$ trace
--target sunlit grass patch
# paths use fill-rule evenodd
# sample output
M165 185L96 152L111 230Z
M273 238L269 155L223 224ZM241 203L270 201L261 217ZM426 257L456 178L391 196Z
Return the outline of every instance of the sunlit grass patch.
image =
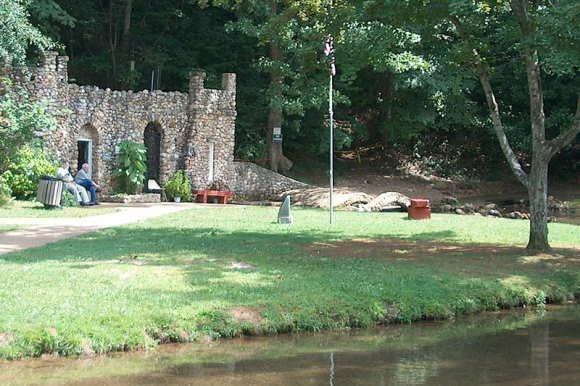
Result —
M20 229L20 226L14 225L0 225L0 233Z
M38 356L46 352L66 355L143 348L157 343L191 341L207 336L213 337L372 326L376 324L445 318L499 308L571 299L580 292L580 279L576 265L561 262L575 260L568 248L561 259L531 259L524 253L528 223L524 221L445 215L435 215L433 221L410 221L402 214L338 212L334 225L328 226L328 213L321 210L295 209L295 225L283 226L275 223L277 208L199 208L121 227L102 230L42 247L0 256L0 332L15 338L0 348L0 357ZM553 245L578 245L578 225L549 224ZM55 337L46 331L58 331Z
M76 207L54 208L45 208L44 205L38 202L30 201L14 201L6 206L0 208L0 218L64 218L68 217L81 218L117 212L119 210L115 208L93 207Z

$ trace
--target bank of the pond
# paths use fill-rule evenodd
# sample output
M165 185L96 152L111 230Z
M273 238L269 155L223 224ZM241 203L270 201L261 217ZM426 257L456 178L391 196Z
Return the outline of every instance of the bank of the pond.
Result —
M47 354L80 355L147 348L159 343L184 342L242 335L359 327L427 319L442 319L489 310L570 300L580 293L580 226L550 223L550 238L558 253L544 256L528 256L524 249L529 224L525 221L445 215L435 215L432 221L411 222L402 214L339 212L333 227L327 225L327 213L319 210L295 210L295 225L289 227L275 224L276 208L199 208L123 227L108 229L42 247L0 257L0 358L11 359Z

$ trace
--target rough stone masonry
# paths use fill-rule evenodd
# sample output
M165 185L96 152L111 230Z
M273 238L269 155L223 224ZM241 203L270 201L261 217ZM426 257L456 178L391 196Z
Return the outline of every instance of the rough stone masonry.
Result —
M266 198L282 190L303 187L301 183L270 172L249 163L233 163L236 110L236 75L231 73L222 74L222 90L204 88L205 73L190 73L189 93L152 91L114 91L91 86L79 86L68 82L67 57L48 51L38 67L20 67L4 66L0 72L11 78L14 84L26 89L31 100L46 101L49 110L58 112L59 126L57 130L40 134L46 146L61 162L66 160L75 167L86 161L91 165L92 178L108 192L114 189L113 171L115 167L118 144L123 141L131 141L144 144L148 147L148 173L162 185L178 170L185 170L192 180L194 189L204 189L216 181L226 183L240 198L248 194L254 197ZM272 192L272 179L276 180L277 192Z

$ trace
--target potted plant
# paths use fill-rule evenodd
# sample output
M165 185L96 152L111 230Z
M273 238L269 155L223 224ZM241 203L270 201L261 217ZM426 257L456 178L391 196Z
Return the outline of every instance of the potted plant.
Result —
M168 181L164 186L168 199L175 201L173 202L190 201L192 194L192 190L191 181L187 177L183 171L177 171Z

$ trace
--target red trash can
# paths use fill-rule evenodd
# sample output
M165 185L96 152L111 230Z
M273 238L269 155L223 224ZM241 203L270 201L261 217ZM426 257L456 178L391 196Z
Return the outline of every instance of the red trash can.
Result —
M422 219L431 219L431 210L429 200L425 199L411 199L411 204L408 209L408 218L417 220Z

